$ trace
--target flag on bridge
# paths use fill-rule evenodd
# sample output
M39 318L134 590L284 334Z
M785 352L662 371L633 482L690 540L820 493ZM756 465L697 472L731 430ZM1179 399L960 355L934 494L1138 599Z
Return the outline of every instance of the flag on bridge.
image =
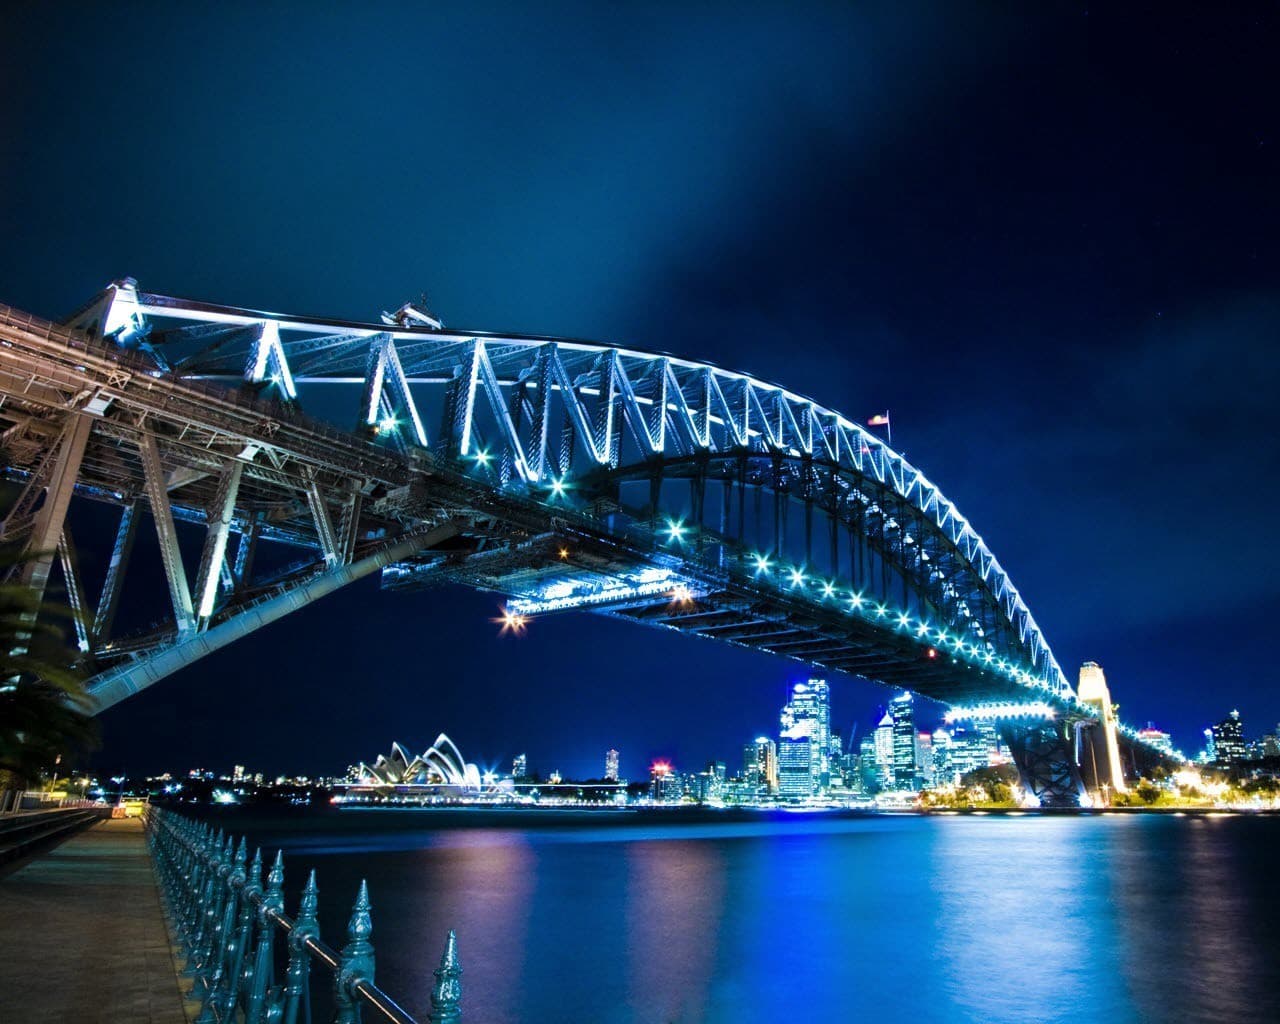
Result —
M874 414L867 422L867 426L890 426L890 420L889 413L887 410L882 414Z

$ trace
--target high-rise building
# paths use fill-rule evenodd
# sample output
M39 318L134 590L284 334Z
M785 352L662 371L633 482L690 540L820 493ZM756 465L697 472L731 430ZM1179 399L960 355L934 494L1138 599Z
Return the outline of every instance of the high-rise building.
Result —
M777 747L773 740L767 737L761 736L744 746L743 777L751 789L773 793L778 791L778 770Z
M616 782L619 777L619 752L615 749L611 749L606 752L605 759L605 768L604 777L606 780Z
M513 777L518 780L528 777L527 755L522 753L513 758L512 773Z
M825 680L811 679L793 685L790 698L780 714L781 737L795 739L807 738L811 765L811 774L814 792L824 789L830 777L830 703L829 686ZM781 763L781 748L778 757Z
M916 732L914 724L913 698L909 692L905 692L891 700L889 711L892 724L892 742L893 788L899 790L911 790L917 788L916 767Z
M677 802L683 797L683 784L679 774L668 762L658 761L651 766L650 775L650 799L655 802Z
M1243 727L1238 710L1234 710L1218 724L1211 727L1213 758L1216 762L1227 765L1238 764L1246 759L1246 748L1243 737Z
M894 718L887 710L881 718L874 732L874 745L878 787L882 790L892 789L894 781Z
M957 780L952 762L953 734L944 728L938 727L931 736L932 772L933 785L954 785Z
M932 787L935 783L934 764L932 746L932 735L927 731L917 733L915 741L915 759L918 788L925 788Z
M815 795L815 782L813 774L812 738L808 735L796 735L804 730L798 725L781 737L778 746L778 793L784 798L805 798Z

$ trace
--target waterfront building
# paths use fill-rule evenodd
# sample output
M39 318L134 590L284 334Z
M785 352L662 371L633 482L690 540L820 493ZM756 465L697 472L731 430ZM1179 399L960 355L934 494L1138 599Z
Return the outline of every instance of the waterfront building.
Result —
M745 745L743 752L743 777L746 784L754 790L776 793L778 789L778 769L777 746L773 740L764 736L759 736L752 742Z
M515 780L519 781L528 778L528 772L527 755L522 753L513 758L512 774Z
M684 794L684 787L680 775L669 762L657 761L650 768L650 800L656 803L670 803L679 802Z
M1138 738L1166 754L1173 756L1173 749L1170 734L1155 728L1152 723L1148 722L1146 727L1138 731Z
M830 774L830 696L828 683L821 679L810 679L793 685L790 698L781 711L780 720L780 734L793 738L808 737L814 792L824 788Z
M893 788L897 790L911 790L917 788L918 782L916 775L916 732L914 724L913 694L905 691L890 702L889 714L891 718L892 742L892 774Z
M349 792L365 792L426 797L443 797L479 794L484 787L476 764L466 762L457 747L443 732L422 755L413 756L399 742L393 742L389 755L380 755L371 766L361 762L352 773Z
M812 749L813 743L812 737L806 733L804 726L796 726L781 738L778 745L778 793L784 798L807 798L815 794L815 782L812 769L813 761Z
M605 767L604 778L609 781L617 782L619 778L619 752L615 749L611 749L606 752L605 759Z
M1208 731L1211 735L1211 759L1221 764L1228 766L1238 764L1246 759L1246 749L1243 737L1243 727L1238 709L1234 711Z

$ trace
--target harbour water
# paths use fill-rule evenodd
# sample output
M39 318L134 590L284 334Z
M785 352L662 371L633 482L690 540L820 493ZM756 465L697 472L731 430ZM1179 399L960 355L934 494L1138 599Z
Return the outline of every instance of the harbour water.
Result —
M1280 888L1275 884L1280 818L1249 815L1197 816L1134 815L836 816L783 814L755 817L422 811L312 811L284 814L227 808L216 813L219 825L286 854L291 909L308 866L319 871L323 935L337 947L359 879L370 882L379 985L425 1017L433 970L449 928L457 929L464 970L464 1022L494 1024L888 1021L1022 1024L1089 1021L1247 1024L1280 1021Z

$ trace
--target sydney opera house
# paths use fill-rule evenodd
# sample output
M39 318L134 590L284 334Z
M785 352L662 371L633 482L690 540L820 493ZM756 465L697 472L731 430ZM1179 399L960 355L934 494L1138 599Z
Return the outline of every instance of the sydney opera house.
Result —
M469 798L497 792L500 785L485 782L475 764L465 762L458 748L443 732L423 754L414 757L399 743L393 743L389 754L379 756L373 764L360 763L351 770L351 779L346 790L348 797L407 798L412 801L438 799Z

